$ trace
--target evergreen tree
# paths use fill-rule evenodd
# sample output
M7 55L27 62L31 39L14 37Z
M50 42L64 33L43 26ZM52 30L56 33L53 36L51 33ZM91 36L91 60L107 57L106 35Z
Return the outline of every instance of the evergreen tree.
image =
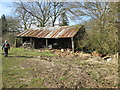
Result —
M5 15L3 15L1 16L2 26L2 34L4 34L8 31L7 26L7 21Z
M69 24L68 25L69 22L67 17L66 12L62 12L64 13L61 13L60 20L60 26L68 26Z

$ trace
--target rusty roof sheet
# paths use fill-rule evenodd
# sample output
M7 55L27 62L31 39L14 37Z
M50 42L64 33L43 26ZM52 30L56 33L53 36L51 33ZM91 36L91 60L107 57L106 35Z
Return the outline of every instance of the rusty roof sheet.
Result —
M30 37L45 38L70 38L75 36L78 31L79 31L81 27L77 28L79 27L66 26L62 26L64 27L49 27L51 28L47 27L48 28L44 27L46 28L41 28L37 30L26 30L21 33L16 36L18 37Z

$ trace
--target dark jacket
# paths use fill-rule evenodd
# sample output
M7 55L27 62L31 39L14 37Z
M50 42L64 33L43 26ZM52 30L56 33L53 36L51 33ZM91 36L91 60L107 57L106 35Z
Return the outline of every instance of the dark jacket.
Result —
M3 50L5 48L10 49L10 44L6 42L7 43L3 43L2 48Z

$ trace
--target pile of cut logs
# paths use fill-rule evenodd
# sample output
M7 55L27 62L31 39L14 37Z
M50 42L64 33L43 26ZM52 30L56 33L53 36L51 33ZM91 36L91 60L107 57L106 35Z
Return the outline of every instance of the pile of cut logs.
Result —
M31 43L23 43L22 47L25 48L29 48L27 49L31 48Z

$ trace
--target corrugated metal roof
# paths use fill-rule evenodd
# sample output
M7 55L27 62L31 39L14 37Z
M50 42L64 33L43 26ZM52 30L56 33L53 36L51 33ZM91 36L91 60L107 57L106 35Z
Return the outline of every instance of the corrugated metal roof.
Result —
M37 30L28 30L24 31L16 36L19 37L30 37L45 38L70 38L75 36L78 31L79 31L81 27L77 28L79 27L66 26L62 26L64 27L47 27L41 28Z

